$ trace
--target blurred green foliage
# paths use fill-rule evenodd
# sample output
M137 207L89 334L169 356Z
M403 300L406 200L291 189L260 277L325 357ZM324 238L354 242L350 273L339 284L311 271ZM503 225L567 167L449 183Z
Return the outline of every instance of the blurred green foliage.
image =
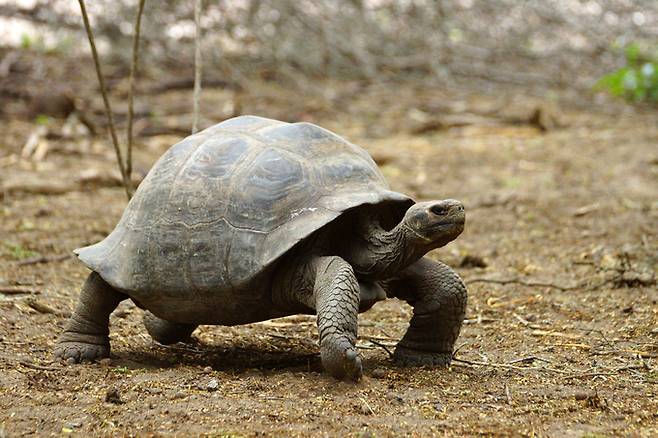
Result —
M46 126L51 123L51 119L49 116L42 114L38 114L35 118L35 123L38 125L42 126Z
M22 49L29 50L33 50L41 53L54 55L67 53L71 51L75 45L75 41L72 37L67 35L59 37L53 41L47 42L43 34L36 33L31 35L27 33L22 33L20 37L20 45Z
M637 102L658 102L658 56L649 54L647 51L643 51L638 44L630 44L625 50L626 65L619 69L600 78L594 88L606 90L615 96L624 98L630 101Z
M26 248L18 244L4 243L4 245L8 251L8 254L16 260L20 260L40 255L39 253Z

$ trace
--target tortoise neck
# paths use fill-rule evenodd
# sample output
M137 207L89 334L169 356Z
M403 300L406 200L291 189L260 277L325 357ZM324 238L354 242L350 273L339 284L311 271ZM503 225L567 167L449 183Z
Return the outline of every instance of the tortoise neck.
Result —
M364 221L361 225L360 244L356 246L351 262L357 275L361 277L383 279L394 275L422 257L427 251L417 244L415 237L403 221L391 230L385 230L377 221Z

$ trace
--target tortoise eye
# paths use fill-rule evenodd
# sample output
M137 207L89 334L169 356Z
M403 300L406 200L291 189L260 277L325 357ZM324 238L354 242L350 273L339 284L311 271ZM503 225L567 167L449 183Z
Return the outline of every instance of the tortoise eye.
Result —
M448 211L448 209L444 206L438 204L431 207L430 206L430 210L433 214L441 216L441 215L445 215Z

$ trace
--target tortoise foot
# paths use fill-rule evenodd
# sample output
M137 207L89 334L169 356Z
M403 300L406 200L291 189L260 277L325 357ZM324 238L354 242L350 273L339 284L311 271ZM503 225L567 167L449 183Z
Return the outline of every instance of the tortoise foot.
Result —
M347 342L337 342L331 347L321 348L321 357L323 366L327 372L337 379L347 379L357 381L361 379L363 372L361 360L355 347Z
M393 359L396 364L403 366L408 366L412 367L417 366L446 367L450 365L452 358L452 353L426 351L414 349L402 346L397 346L393 355Z
M170 322L157 317L147 310L144 314L143 321L146 328L151 337L160 344L169 345L178 342L185 342L190 340L190 336L197 326L195 325Z
M110 356L110 350L109 339L105 336L81 335L70 332L65 332L56 345L54 351L54 356L69 363L74 363L93 362ZM77 339L75 337L85 339Z

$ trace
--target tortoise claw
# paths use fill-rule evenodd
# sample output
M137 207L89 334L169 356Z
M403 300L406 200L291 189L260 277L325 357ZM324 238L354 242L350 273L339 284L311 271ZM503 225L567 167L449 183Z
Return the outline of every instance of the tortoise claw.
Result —
M338 379L348 379L354 381L359 381L363 374L363 370L362 363L357 351L352 345L345 348L328 348L322 349L321 357L324 368L328 372L334 377Z

